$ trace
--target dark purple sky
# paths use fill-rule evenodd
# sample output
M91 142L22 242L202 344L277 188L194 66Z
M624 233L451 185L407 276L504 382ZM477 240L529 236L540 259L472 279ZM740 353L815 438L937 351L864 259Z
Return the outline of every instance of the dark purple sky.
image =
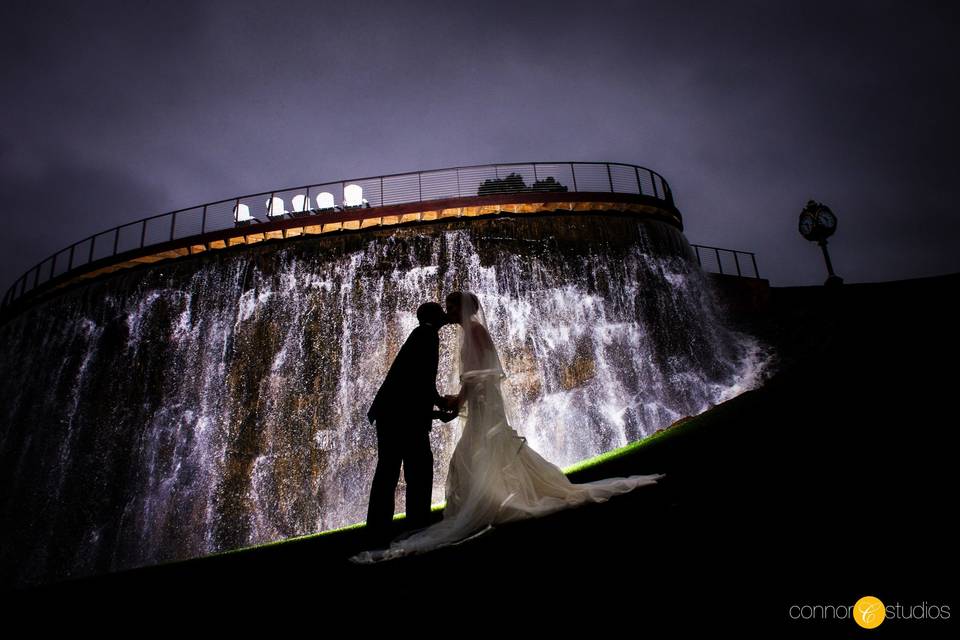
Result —
M829 247L836 271L848 282L882 281L960 271L955 190L958 163L957 14L944 3L892 2L575 2L208 2L5 2L1 3L0 182L8 248L0 259L0 291L35 263L78 238L144 216L251 192L338 179L469 164L538 160L615 161L649 166L670 180L691 242L755 251L761 274L775 286L820 284L827 274L818 248L800 237L795 227L801 207L811 198L830 204L840 221Z

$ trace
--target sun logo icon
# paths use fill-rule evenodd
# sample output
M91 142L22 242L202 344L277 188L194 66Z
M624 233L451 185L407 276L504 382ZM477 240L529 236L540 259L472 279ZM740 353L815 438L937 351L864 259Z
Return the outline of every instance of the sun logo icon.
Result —
M853 617L858 625L864 628L871 629L880 625L885 618L885 608L882 602L877 598L873 596L863 596L855 603Z

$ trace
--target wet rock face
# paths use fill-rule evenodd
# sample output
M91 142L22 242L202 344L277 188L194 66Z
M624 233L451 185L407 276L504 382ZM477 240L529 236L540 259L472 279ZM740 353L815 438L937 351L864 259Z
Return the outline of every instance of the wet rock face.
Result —
M637 439L754 386L765 354L751 337L728 330L717 313L713 294L681 232L663 223L612 214L581 214L445 221L432 225L299 239L208 254L105 277L35 307L0 329L0 467L3 485L0 567L4 581L26 584L62 576L90 574L187 557L328 529L364 520L376 455L376 435L364 416L397 351L416 324L416 306L462 288L478 293L508 376L503 387L511 423L538 452L561 467ZM442 502L446 469L462 425L435 423L432 435L436 465L434 502ZM442 394L458 392L458 327L441 328L441 359L437 385ZM402 479L396 509L404 510Z

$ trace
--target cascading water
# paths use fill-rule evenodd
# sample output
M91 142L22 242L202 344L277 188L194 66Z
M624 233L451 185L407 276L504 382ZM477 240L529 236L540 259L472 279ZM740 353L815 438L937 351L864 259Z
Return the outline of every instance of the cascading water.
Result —
M0 566L5 584L24 585L190 557L362 522L376 458L376 432L364 416L398 349L416 324L416 306L460 288L478 293L509 378L504 383L512 424L537 452L562 467L645 436L758 385L768 372L769 350L752 337L726 328L717 312L709 285L682 233L666 223L626 216L581 214L472 220L297 240L208 253L167 264L118 273L67 292L21 314L0 329L0 469L3 485ZM445 472L461 426L458 421L434 425L435 502L442 502ZM458 326L441 329L440 393L457 393ZM402 480L396 510L404 509Z

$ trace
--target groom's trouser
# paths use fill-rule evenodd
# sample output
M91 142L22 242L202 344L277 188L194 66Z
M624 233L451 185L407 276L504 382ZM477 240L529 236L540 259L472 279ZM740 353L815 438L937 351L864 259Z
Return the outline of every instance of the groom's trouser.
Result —
M433 458L429 436L431 423L414 424L401 420L386 420L376 419L378 445L378 461L372 485L366 522L370 531L385 533L394 515L396 486L399 480L401 464L403 465L406 484L406 514L408 526L415 528L428 525L431 503L433 480Z

